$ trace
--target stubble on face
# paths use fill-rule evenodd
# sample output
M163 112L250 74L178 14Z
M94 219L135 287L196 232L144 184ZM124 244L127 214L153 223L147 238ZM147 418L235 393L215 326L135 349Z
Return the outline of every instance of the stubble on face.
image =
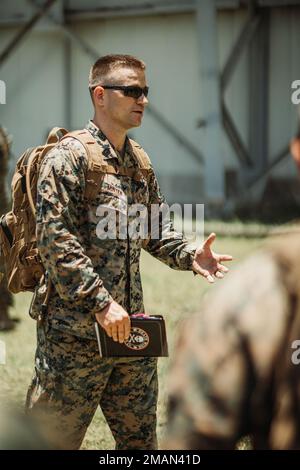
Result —
M134 127L138 127L141 125L145 107L148 101L143 96L139 99L132 99L134 98L124 96L123 91L111 90L107 90L110 92L106 94L106 111L107 115L113 122L121 127L126 131ZM119 68L110 74L104 84L114 85L137 86L143 88L147 85L146 80L145 73L143 70L132 68Z

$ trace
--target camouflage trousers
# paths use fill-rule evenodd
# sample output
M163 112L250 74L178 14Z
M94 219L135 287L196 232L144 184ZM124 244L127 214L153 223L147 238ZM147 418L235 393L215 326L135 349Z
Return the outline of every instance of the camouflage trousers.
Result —
M52 447L62 449L78 449L99 404L116 442L116 450L139 449L157 449L156 428L156 413L158 389L157 372L157 359L144 357L116 358L100 358L96 341L80 338L64 332L56 330L45 324L38 324L37 332L38 342L36 354L35 371L27 396L26 407L27 413L36 415L47 433Z

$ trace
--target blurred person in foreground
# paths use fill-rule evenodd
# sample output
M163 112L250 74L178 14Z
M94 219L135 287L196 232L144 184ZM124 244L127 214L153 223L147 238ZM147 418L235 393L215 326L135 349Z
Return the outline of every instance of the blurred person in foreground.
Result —
M287 235L280 240L269 241L263 248L247 258L218 288L213 290L204 301L201 312L188 320L181 331L169 380L169 390L168 421L164 449L234 449L242 436L252 435L254 449L300 449L300 228L298 233ZM291 143L291 154L300 170L300 134Z
M0 409L0 451L5 450L52 450L49 444L50 440L50 436L48 435L47 428L41 426L37 417L31 417L22 413L10 405L7 409L7 404L5 410L2 406Z

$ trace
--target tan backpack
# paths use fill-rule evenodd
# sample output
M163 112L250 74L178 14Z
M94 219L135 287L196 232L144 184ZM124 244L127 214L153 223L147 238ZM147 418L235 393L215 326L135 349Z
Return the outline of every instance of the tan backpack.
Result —
M87 130L69 132L65 129L56 127L52 129L45 144L35 148L28 149L18 160L12 182L12 210L0 218L0 246L7 279L7 287L13 293L18 293L24 291L33 291L45 272L38 252L36 236L35 204L37 193L37 182L41 163L45 155L56 145L64 139L71 137L78 140L85 148L88 160L88 169L86 175L85 199L90 200L96 197L99 190L99 185L105 174L117 174L130 177L139 181L143 176L148 179L150 164L148 156L136 142L130 139L131 144L138 164L138 168L115 167L106 163L102 156L101 148L97 142Z

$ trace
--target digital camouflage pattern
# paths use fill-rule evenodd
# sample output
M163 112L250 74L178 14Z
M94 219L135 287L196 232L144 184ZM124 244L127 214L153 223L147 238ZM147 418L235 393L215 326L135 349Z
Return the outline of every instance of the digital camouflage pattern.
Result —
M180 335L169 379L169 391L170 395L167 432L164 447L168 449L232 449L243 435L253 435L253 448L289 449L300 448L300 366L292 362L293 342L300 339L300 284L299 251L299 232L293 236L288 236L278 243L273 243L244 261L236 271L231 273L222 284L212 291L204 301L200 312L187 321Z
M153 449L157 447L156 430L157 373L156 369L157 359L136 357L126 358L100 358L96 341L80 338L52 328L47 321L38 325L38 345L36 356L35 376L28 393L27 410L31 416L36 416L43 429L47 429L48 446L54 449L78 449L99 404L116 441L116 449Z
M41 165L38 185L37 208L37 242L43 264L55 287L52 293L48 307L48 317L54 327L82 337L95 338L93 313L103 309L112 298L131 314L144 311L139 265L141 247L174 269L191 270L194 251L183 238L181 234L174 231L171 222L164 227L162 236L156 240L111 239L101 240L97 235L97 224L101 221L97 214L97 208L101 205L126 214L126 207L135 204L161 204L164 200L152 169L147 183L145 177L138 182L129 177L109 174L105 175L97 197L88 203L84 198L85 176L87 161L85 150L78 141L66 139L56 148L47 154ZM128 140L124 157L117 153L101 131L91 121L86 127L104 150L105 159L112 165L131 167L138 166ZM37 318L45 295L45 283L37 291L31 309L32 318Z
M103 205L125 215L130 204L160 204L164 201L152 168L148 177L137 181L126 176L106 174L95 198L90 200L84 198L87 157L83 146L74 139L65 139L44 158L40 169L37 192L37 241L40 255L46 271L46 282L36 289L30 312L33 318L38 319L50 277L53 285L46 318L38 323L38 346L36 356L36 370L28 393L27 410L32 413L43 408L49 417L49 422L56 422L55 434L61 437L59 445L63 448L78 448L99 402L114 435L118 449L136 448L143 449L156 448L156 423L157 381L156 360L152 358L99 358L94 328L95 314L105 307L112 298L131 314L144 312L142 288L139 267L141 247L174 269L191 270L194 252L182 235L174 231L170 220L163 225L161 239L100 239L97 234L98 217L97 208ZM89 122L87 128L102 148L105 159L113 166L139 167L128 139L124 155L119 155L104 135L93 123Z

